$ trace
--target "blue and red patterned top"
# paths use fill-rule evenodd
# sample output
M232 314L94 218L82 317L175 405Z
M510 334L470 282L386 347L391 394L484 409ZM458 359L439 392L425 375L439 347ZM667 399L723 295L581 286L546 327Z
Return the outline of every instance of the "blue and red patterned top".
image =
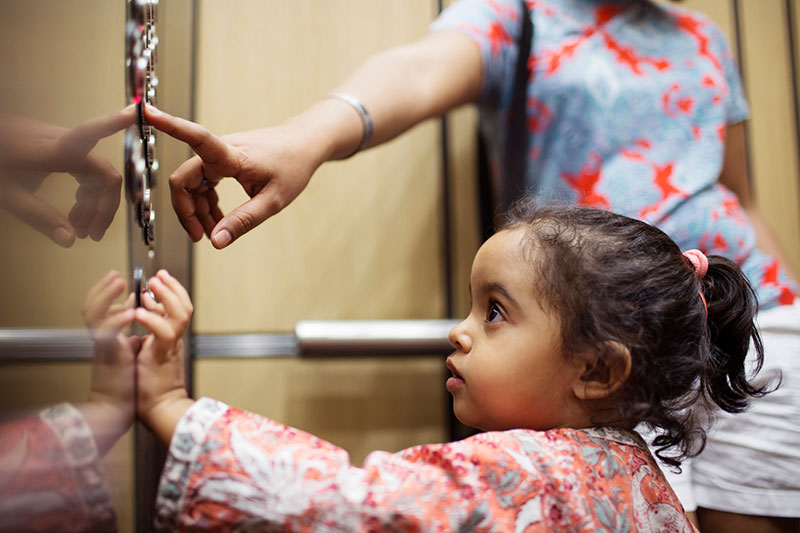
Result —
M527 0L535 30L528 67L531 73L527 94L529 153L526 186L540 198L604 208L653 223L669 234L683 250L694 248L733 259L742 267L758 294L761 309L792 303L798 290L774 258L756 249L756 236L735 194L717 181L723 165L725 126L745 120L749 112L734 57L720 29L707 17L680 7L633 0ZM466 34L479 45L483 59L483 84L479 107L494 176L502 175L501 164L521 27L520 0L460 0L447 9L432 25L433 30L455 29Z

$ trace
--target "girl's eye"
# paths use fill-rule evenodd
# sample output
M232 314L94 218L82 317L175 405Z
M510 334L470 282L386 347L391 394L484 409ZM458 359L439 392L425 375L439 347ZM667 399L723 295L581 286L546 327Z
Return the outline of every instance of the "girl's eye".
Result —
M489 309L486 318L486 322L498 322L503 320L503 317L500 308L497 303L490 303Z

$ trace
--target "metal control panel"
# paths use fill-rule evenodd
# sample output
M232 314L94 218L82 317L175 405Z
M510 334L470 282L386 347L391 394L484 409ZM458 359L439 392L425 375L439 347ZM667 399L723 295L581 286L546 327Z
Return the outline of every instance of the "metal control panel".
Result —
M126 195L131 211L131 224L139 228L133 234L140 234L141 244L131 241L131 256L133 268L133 283L137 296L137 305L143 290L147 290L148 276L153 273L155 261L156 217L153 191L157 184L158 161L155 156L156 132L145 120L144 104L156 104L156 91L158 84L156 69L158 37L156 33L159 0L126 0L126 96L128 105L136 105L138 113L138 122L125 131L125 175Z

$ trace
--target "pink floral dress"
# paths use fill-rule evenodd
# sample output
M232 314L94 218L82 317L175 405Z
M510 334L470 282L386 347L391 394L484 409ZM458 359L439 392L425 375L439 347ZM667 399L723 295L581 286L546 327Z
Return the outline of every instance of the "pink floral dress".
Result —
M372 452L361 467L352 466L345 450L307 433L204 397L196 403L181 420L172 439L157 498L157 529L164 531L492 531L502 532L569 531L695 531L643 441L633 432L611 428L561 429L546 431L517 430L483 433L458 442L417 446L396 453Z
M100 459L92 431L79 409L70 404L60 404L43 410L39 413L0 422L0 532L89 532L96 533L117 531L116 515L111 505L110 495L100 465Z

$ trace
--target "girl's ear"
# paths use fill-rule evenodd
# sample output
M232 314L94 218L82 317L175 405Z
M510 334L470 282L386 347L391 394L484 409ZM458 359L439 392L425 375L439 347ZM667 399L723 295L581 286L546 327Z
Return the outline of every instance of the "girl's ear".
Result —
M630 351L627 347L616 341L605 341L598 350L593 350L582 357L580 376L573 385L573 391L577 398L584 400L595 400L609 397L623 385L630 375L632 363Z

